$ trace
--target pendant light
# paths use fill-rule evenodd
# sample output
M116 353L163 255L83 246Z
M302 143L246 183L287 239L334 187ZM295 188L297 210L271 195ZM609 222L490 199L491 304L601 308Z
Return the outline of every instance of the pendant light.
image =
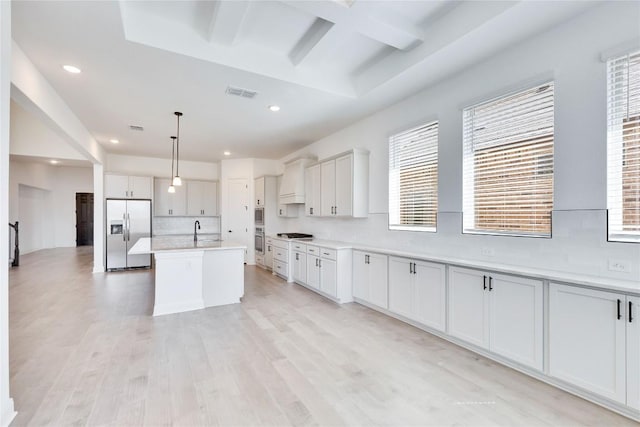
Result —
M171 169L172 167L171 176L171 177L173 181L174 173L174 163L176 136L171 136L172 142L172 164ZM173 184L173 182L172 181L168 189L169 194L170 193L175 193L175 188Z
M175 112L174 114L176 115L177 119L177 131L176 154L176 173L174 177L173 175L173 180L172 182L173 186L181 186L182 184L181 179L179 175L179 124L180 118L183 114L180 112Z

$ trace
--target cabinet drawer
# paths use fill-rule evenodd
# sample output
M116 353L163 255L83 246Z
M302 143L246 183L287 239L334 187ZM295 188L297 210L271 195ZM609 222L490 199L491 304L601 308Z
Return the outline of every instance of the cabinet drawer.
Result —
M277 248L286 249L284 250L288 249L288 242L281 240L277 239L273 239L272 241L272 245ZM267 243L269 243L268 240Z
M287 264L274 259L273 264L273 271L281 276L286 278L288 274Z
M265 240L267 244L269 244L273 245L273 239L270 237L265 237L267 238Z
M307 253L310 254L317 256L321 255L320 254L320 248L316 246L313 246L307 245Z
M337 258L337 251L333 249L325 248L319 248L321 257L327 259L336 260Z
M264 261L264 257L260 255L256 255L255 257L255 261L257 265L265 266L263 265L265 265Z
M294 250L297 251L302 252L306 252L307 248L307 245L299 243L293 243L292 245Z
M284 263L288 263L288 250L276 247L274 249L274 259L280 261Z

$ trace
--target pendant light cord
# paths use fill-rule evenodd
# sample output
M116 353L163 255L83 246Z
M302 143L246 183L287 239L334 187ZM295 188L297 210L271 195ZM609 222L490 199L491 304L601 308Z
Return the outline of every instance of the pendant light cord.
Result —
M174 175L174 165L175 151L175 147L176 137L174 136L171 137L172 141L172 166L171 179L173 179ZM173 185L172 183L171 185Z

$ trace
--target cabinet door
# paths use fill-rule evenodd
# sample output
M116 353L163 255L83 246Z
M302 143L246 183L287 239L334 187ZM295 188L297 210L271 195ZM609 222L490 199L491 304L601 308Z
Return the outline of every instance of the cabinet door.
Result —
M185 181L182 186L186 186L187 192L187 215L192 216L203 216L203 206L204 192L203 183L199 181Z
M388 263L386 255L374 254L368 254L369 281L370 285L369 297L369 301L373 304L386 309L388 308Z
M171 212L171 208L170 203L168 189L171 183L171 179L156 178L154 181L154 198L153 202L154 208L154 216L170 216Z
M340 184L335 187L335 200L334 215L341 216L353 216L353 197L352 193L353 189L353 170L352 166L353 160L353 155L350 154L339 158L335 162L335 182Z
M335 198L335 160L321 163L321 216L334 216Z
M104 186L105 198L128 198L129 193L128 188L128 176L121 175L117 175L105 174L104 179Z
M331 260L327 259L320 259L320 290L334 297L337 297L337 265L336 261Z
M187 215L187 191L186 184L184 183L180 186L175 186L175 193L167 193L169 197L169 203L171 211L171 216L183 216Z
M490 318L490 350L515 361L539 370L543 370L543 286L541 281L491 274L491 279L489 296Z
M320 260L319 257L307 254L307 285L308 285L316 289L320 289L320 271L319 264Z
M129 198L140 199L152 199L152 181L151 177L129 176L128 181Z
M261 177L256 179L254 183L255 199L255 207L265 207L265 178Z
M449 302L448 307L449 333L453 336L482 347L489 348L489 332L488 291L484 290L483 273L460 268L450 268L449 281Z
M419 261L415 261L413 307L414 319L419 322L425 325L441 331L445 331L446 284L445 277L445 266L443 265Z
M305 215L310 216L319 216L321 212L319 211L321 204L320 200L321 196L320 183L320 164L305 169Z
M618 300L624 312L624 296L611 292L605 292L552 283L549 287L549 349L550 375L624 404L626 399L625 368L626 347L625 340L626 320L623 315L618 319Z
M369 302L369 267L367 263L367 254L363 252L354 250L352 255L353 269L353 293L355 297L363 300Z
M218 215L217 204L217 182L203 182L202 197L203 197L202 202L203 215L208 216L214 216Z
M626 312L627 329L626 331L627 353L627 405L640 411L640 297L627 297Z
M306 272L307 266L306 253L300 252L294 252L293 261L293 280L299 283L305 284L307 281L307 276Z
M273 269L273 247L271 243L266 243L265 247L264 262L266 267L270 269Z
M403 258L389 257L389 291L388 308L393 312L409 318L413 317L412 307L413 301L413 285L412 262L411 260Z

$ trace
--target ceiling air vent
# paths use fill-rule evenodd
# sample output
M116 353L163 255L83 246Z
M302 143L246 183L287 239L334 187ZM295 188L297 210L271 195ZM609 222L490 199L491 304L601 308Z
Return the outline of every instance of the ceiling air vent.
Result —
M143 126L135 125L130 125L130 130L137 131L142 131L144 130Z
M247 89L237 87L229 86L228 85L225 92L230 95L238 96L250 99L254 98L257 94L257 93L258 92Z

